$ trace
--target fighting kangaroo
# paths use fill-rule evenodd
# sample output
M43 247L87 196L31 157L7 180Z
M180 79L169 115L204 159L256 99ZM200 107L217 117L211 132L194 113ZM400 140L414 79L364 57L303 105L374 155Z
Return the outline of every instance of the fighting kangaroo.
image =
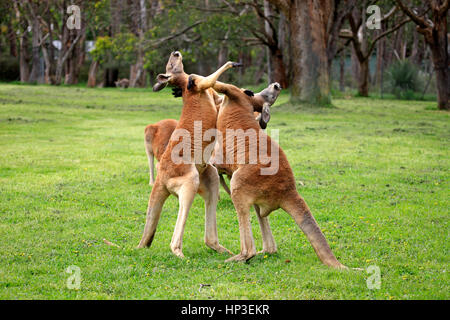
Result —
M259 97L251 97L242 90L233 85L222 83L217 81L211 86L215 91L225 95L217 120L217 130L222 133L224 142L221 146L217 145L211 163L217 162L216 155L218 148L222 149L223 155L230 156L235 159L240 156L234 146L235 138L227 140L227 129L253 130L259 133L254 140L244 139L245 150L249 150L256 146L256 150L265 149L261 154L269 154L269 161L261 161L260 156L255 164L249 163L249 156L245 154L245 160L243 164L236 161L225 165L226 170L233 174L230 182L231 197L238 215L241 249L239 254L228 259L225 261L247 261L256 255L256 251L250 223L250 207L255 204L259 206L260 210L258 217L260 221L264 221L261 229L264 242L269 245L272 238L267 218L272 211L281 208L293 217L296 223L307 237L319 258L325 265L337 268L347 268L337 260L306 203L297 191L294 175L283 150L262 131L254 120L253 113L254 106L259 104L262 109L265 102ZM191 76L189 82L201 84L201 77ZM273 163L278 159L278 170L273 170ZM273 158L274 152L278 157Z
M145 129L145 137L144 141L145 149L147 155L149 168L149 185L153 186L155 181L154 164L154 157L159 162L169 142L170 138L178 123L178 121L174 119L164 119L152 124L147 125ZM265 129L270 119L270 113L266 110L262 110L262 112L255 111L254 114L257 122L260 124L261 128ZM278 90L282 87L277 83L276 83L256 94L273 100L271 104L275 103L276 96L273 95L273 89ZM227 193L230 194L228 186L227 186L222 174L219 174L220 182ZM215 94L215 102L218 112L223 98ZM181 96L181 88L173 88L173 94L176 98ZM246 94L254 94L250 91L246 90Z
M251 101L254 101L254 107L253 112L255 119L259 124L262 129L266 129L267 125L270 120L270 108L275 102L278 96L282 89L279 83L276 82L271 84L260 92L256 94L249 90L242 89L245 94L251 97L254 97ZM231 192L223 176L227 175L230 180L233 172L227 170L227 166L223 166L217 163L213 164L218 170L219 175L220 183L225 191L231 196ZM270 245L270 249L264 250L269 253L276 253L276 246L274 241L271 242L274 243ZM259 220L261 229L264 225L264 221ZM254 205L256 212L259 213L259 207L256 205Z
M188 144L183 139L180 143L173 136L159 162L159 170L149 201L145 226L138 248L149 247L152 243L163 205L170 193L176 195L179 200L179 212L170 246L173 253L180 257L184 257L182 250L182 239L188 214L196 193L200 194L205 202L205 242L207 246L219 252L231 252L219 244L217 232L216 215L216 209L219 192L219 181L217 170L208 163L210 155L204 152L210 143L203 141L200 146L202 157L199 162L194 161L195 149L200 147L195 145L195 139L190 140ZM154 91L159 91L169 84L182 89L183 106L180 119L176 128L180 132L188 132L192 138L195 134L195 122L199 121L202 125L202 136L207 130L216 128L217 109L214 100L214 92L211 88L220 75L228 69L239 66L239 64L228 62L208 77L196 76L196 88L191 87L188 80L189 76L184 71L181 54L176 51L171 53L169 60L166 66L166 74L158 75L157 82L153 88ZM189 162L175 163L172 158L173 154L188 158ZM188 154L177 148L180 144L190 150Z

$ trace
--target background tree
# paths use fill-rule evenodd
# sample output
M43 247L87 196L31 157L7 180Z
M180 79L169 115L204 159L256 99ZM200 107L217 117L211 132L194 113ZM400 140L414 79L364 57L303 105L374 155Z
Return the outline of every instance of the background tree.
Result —
M309 103L318 104L327 104L331 103L330 80L328 69L327 45L328 39L328 24L330 20L333 6L330 0L271 0L272 3L284 13L288 22L290 35L290 66L292 74L291 77L291 102L305 101Z
M425 2L414 0L203 0L182 1L178 0L13 0L0 3L0 10L5 13L0 18L0 79L39 82L54 84L87 82L87 86L113 86L118 77L129 78L132 87L145 87L150 86L165 63L167 55L174 50L180 50L185 57L187 73L207 74L227 60L241 61L245 66L236 72L225 74L223 80L235 83L240 86L257 85L277 81L286 89L290 84L291 102L303 101L318 105L325 105L331 103L331 92L343 91L347 95L356 93L363 96L375 93L378 87L381 94L394 94L399 97L430 98L429 92L438 91L439 108L448 110L448 49L447 31L448 0L429 0ZM71 3L81 7L82 20L81 29L69 30L66 25L68 17L67 8ZM365 23L371 14L366 8L375 3L381 10L381 29L368 30ZM416 84L404 85L401 78L404 70L414 72L407 77ZM412 63L418 67L407 70ZM394 73L398 79L393 81Z
M361 96L369 96L369 79L370 75L369 60L376 46L377 41L402 27L406 23L411 20L408 18L403 18L392 27L391 28L380 33L368 32L366 24L366 17L367 1L363 1L360 6L354 6L352 11L347 14L349 29L341 30L340 36L349 39L351 42L359 65L358 69L359 73L357 78L358 80L358 94ZM396 11L396 7L392 7L386 14L381 17L380 24L388 19L394 19L394 15ZM371 34L376 34L376 37L370 37Z
M449 0L428 0L423 8L416 9L411 5L406 5L400 0L396 0L399 7L417 26L417 31L423 35L426 42L430 49L434 68L436 76L438 99L438 108L442 110L447 110L450 108L449 103L449 94L450 90L449 77L448 36L448 27L447 23L449 4Z

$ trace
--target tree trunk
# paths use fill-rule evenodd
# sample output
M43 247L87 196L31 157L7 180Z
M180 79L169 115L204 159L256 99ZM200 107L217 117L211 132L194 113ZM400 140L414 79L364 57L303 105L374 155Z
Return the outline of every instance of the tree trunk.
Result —
M87 87L88 87L92 88L96 86L96 78L99 65L99 62L95 60L92 60L89 70L88 74L88 78Z
M449 2L447 1L429 1L433 22L428 18L424 19L420 17L412 10L406 7L401 1L397 0L397 3L400 9L412 19L417 25L417 31L424 35L425 40L430 47L431 55L436 74L437 96L438 108L441 110L449 110L450 108L448 99L450 94L449 73L448 39L447 30L447 21Z
M370 75L369 64L369 58L368 58L361 61L360 62L360 73L358 79L358 93L359 95L364 97L368 97L369 93L369 79Z
M105 68L104 79L104 87L115 87L115 81L119 80L118 79L118 69L116 68L107 68L106 70Z
M339 90L342 92L346 91L345 90L345 50L344 48L341 52L340 57L340 66L339 70L340 74L339 79Z
M255 85L259 85L261 82L264 75L264 71L265 69L261 66L263 66L265 54L265 50L261 50L259 54L256 58L255 65L260 66L255 73L254 79L254 83Z
M19 54L20 76L20 81L24 83L29 81L29 77L30 73L28 57L28 40L26 35L25 32L20 36L19 41L19 45L20 49Z
M269 75L269 83L278 82L282 88L288 88L288 83L286 75L286 69L284 64L283 57L281 50L277 47L278 48L269 48L269 66L270 70Z
M74 44L73 48L69 54L66 61L66 65L65 84L77 84L80 71L85 59L84 44L86 36L85 28L84 26L79 30L73 30L69 31L69 39L67 45L69 48L79 37L79 40Z
M433 64L435 69L438 100L438 108L441 110L450 110L449 99L450 94L449 69L449 55L448 51L447 16L448 12L439 16L435 16L435 27L432 32L429 42Z
M267 68L268 82L271 83L275 82L274 77L274 72L276 72L274 69L273 63L273 59L272 55L276 49L275 48L271 48L267 46L266 48L267 62ZM273 15L271 6L268 0L264 0L263 2L264 10L264 16L268 19ZM268 37L272 38L273 40L273 32L268 20L266 20L264 22L265 31ZM271 46L273 47L276 45L274 44Z
M450 89L449 78L449 73L447 45L447 37L446 33L442 32L437 32L432 36L436 39L436 43L430 45L432 59L435 70L436 76L437 95L438 107L441 110L450 110L449 101L449 93Z
M286 29L287 29L285 16L282 11L281 13L280 11L280 15L278 27L278 47L280 51L283 64L284 69L285 67L284 74L284 79L285 85L282 85L283 88L288 88L289 86L289 78L287 73L286 70L288 70L287 65L285 58L286 37Z
M280 18L278 30L278 34L274 34L274 31L271 27L268 20L264 21L265 29L266 34L271 38L270 43L266 50L267 54L267 59L268 81L270 83L278 82L283 88L286 88L288 84L286 76L286 70L284 65L282 47L280 43L280 38L277 37L281 35L281 41L284 41L284 32L283 26L284 22L282 18ZM264 0L264 16L269 20L274 15L272 7L268 0Z
M382 40L381 38L377 44L376 57L376 66L375 81L375 85L381 88L382 72L383 74L384 64L384 57L385 43L385 39L383 38ZM383 26L382 29L377 32L379 33L383 32Z
M31 72L29 78L29 82L37 82L40 75L40 46L39 42L40 36L40 25L37 16L35 16L32 21L32 67Z
M143 60L142 53L138 53L138 59L136 63L130 66L130 87L141 87L145 86L145 76L143 65Z
M14 57L16 57L18 56L17 49L17 39L16 34L13 29L11 24L11 20L8 19L7 29L10 52L10 55Z
M139 0L139 6L136 10L136 20L139 21L138 26L139 26L137 31L139 39L137 58L136 64L130 66L130 87L134 87L138 86L140 87L144 87L146 83L144 65L144 54L142 46L143 44L145 32L147 31L147 13L146 4L145 0Z
M291 37L292 67L291 102L305 101L309 103L323 105L331 103L329 74L328 72L326 27L328 21L330 5L328 0L317 1L309 0L292 0L289 12L290 31Z
M410 60L411 62L417 66L422 67L423 67L424 54L425 48L423 41L424 41L422 36L421 38L419 32L413 32L413 43L411 51Z
M360 68L360 63L356 54L354 46L352 46L351 49L351 74L353 81L352 80L353 88L354 88L358 86L359 81L358 81L360 73L361 73Z
M47 84L51 84L51 62L47 48L46 43L42 44L42 50L44 61L45 68L44 71L44 83Z

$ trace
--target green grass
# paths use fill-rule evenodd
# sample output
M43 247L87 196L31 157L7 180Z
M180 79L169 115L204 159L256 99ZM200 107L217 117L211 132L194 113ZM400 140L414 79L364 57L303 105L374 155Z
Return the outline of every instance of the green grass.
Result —
M359 299L449 299L449 114L435 110L435 102L366 99L362 98L335 99L333 108L313 108L288 105L288 94L282 95L273 110L270 128L280 129L280 143L287 155L298 182L298 190L306 200L340 261L351 267L360 267L365 271L336 271L322 265L308 242L289 215L280 210L271 214L270 221L278 247L278 254L254 257L248 264L239 263L225 264L226 255L215 253L203 244L204 207L200 196L196 198L187 222L183 249L186 259L175 258L169 248L177 212L177 199L171 196L166 202L152 248L136 250L144 226L146 206L149 194L147 161L143 145L143 131L146 124L165 118L178 118L182 102L171 97L169 89L159 93L140 89L120 90L0 84L0 298L7 299ZM218 208L218 226L221 243L235 253L239 252L239 235L236 215L230 198L222 191ZM365 283L369 275L365 270L370 265L378 265L381 271L381 289L370 291ZM68 290L66 267L76 264L81 270L81 286L79 290ZM257 218L252 216L253 231L258 251L262 247ZM122 249L104 245L103 237L119 245ZM198 290L201 283L212 285Z

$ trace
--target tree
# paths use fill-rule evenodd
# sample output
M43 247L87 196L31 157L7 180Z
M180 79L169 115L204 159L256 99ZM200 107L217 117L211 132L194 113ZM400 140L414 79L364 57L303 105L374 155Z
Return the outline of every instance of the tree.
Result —
M305 101L309 103L322 105L331 103L329 68L328 62L327 51L328 34L327 32L332 10L332 0L269 0L284 13L289 24L290 38L291 62L290 66L291 70L291 102Z
M359 64L358 71L358 95L367 97L369 93L369 80L370 76L369 61L377 42L384 37L397 30L410 20L409 18L403 19L392 27L384 32L379 33L371 39L367 31L366 20L366 1L364 1L360 7L354 7L352 11L347 16L350 29L345 29L341 30L340 35L343 38L349 39L353 45L355 55ZM393 7L389 12L381 17L380 24L388 19L392 19L396 11L396 7Z
M449 75L448 37L447 33L448 31L447 19L449 6L449 0L428 0L425 7L421 11L412 8L411 5L407 6L400 0L396 0L399 7L417 26L417 32L421 33L430 49L436 77L438 99L438 108L442 110L450 110L449 99L450 92Z
M219 0L219 4L214 5L210 2L188 7L202 12L206 12L211 15L208 20L209 25L220 25L225 32L223 38L218 43L218 65L221 65L228 60L231 44L236 48L240 57L245 57L249 59L249 46L264 46L267 54L267 73L269 82L279 82L285 89L289 84L285 59L283 52L285 37L285 31L286 25L284 15L277 10L268 0L234 1L224 0ZM209 32L212 37L219 32L219 28L215 28ZM244 67L238 71L242 72L249 66L244 64ZM234 40L237 37L241 38L244 42ZM232 74L225 74L225 78L230 77ZM254 78L260 78L260 75Z
M20 10L20 4L18 0L15 0L13 4L14 8L16 21L17 25L17 31L19 43L19 57L20 79L21 82L28 82L30 73L29 66L29 60L30 60L28 52L29 51L28 46L28 41L27 28L28 24L26 23L26 19L23 18L23 15Z
M73 53L77 46L79 45L83 46L85 35L85 23L82 21L80 30L76 29L70 30L67 27L66 22L68 18L67 11L67 6L68 2L64 0L58 8L60 14L55 16L53 22L56 26L55 30L59 30L58 38L61 39L61 48L59 52L56 64L55 74L54 78L55 84L61 84L64 70L65 72L64 78L66 83L71 84L76 83L76 72L81 65L75 66L71 63L77 63L77 55ZM58 29L58 23L60 24Z
M288 82L285 64L283 57L283 39L279 39L283 37L285 25L284 16L281 12L277 28L275 14L271 4L268 0L263 0L264 10L261 10L258 6L257 0L253 2L255 6L255 10L260 20L264 25L264 37L259 36L260 41L265 45L268 55L268 59L267 63L268 67L268 83L278 82L283 88L288 88ZM254 35L258 35L256 31Z
M346 18L353 8L355 4L354 0L333 0L333 6L331 14L330 22L327 29L328 29L327 33L329 34L328 39L327 48L328 66L329 72L331 72L333 60L349 43L350 41L348 40L343 43L339 43L339 34L343 24Z

